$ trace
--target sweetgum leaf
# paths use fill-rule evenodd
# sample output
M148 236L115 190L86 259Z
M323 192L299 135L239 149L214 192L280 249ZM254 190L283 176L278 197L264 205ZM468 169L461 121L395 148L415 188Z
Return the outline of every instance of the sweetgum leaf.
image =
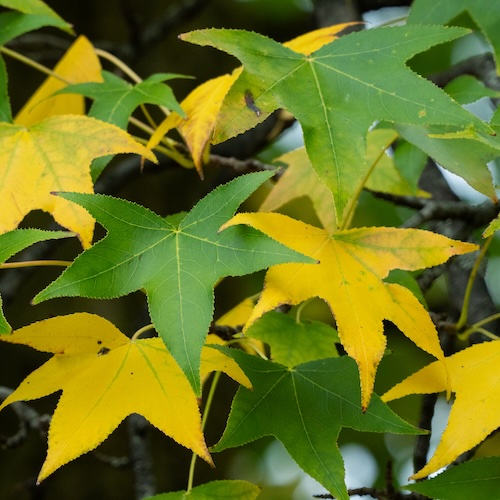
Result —
M474 127L488 134L492 130L483 122L462 108L445 93L410 70L404 63L413 56L433 46L465 35L468 30L435 26L403 26L352 33L330 43L309 55L301 54L261 35L244 31L215 29L199 30L182 35L182 39L201 45L210 45L233 55L242 61L244 70L228 92L220 111L215 141L220 142L248 129L256 114L273 111L278 108L285 108L295 116L302 126L306 149L314 169L333 193L335 205L337 224L342 227L345 215L345 208L366 174L366 134L375 120L421 125L426 124L446 124L461 128ZM250 107L248 96L252 98Z
M241 480L221 480L214 481L197 486L188 491L183 490L179 491L159 494L145 499L146 500L182 500L186 499L197 500L253 500L257 498L260 492L260 488L254 484Z
M433 362L408 377L385 393L382 397L385 402L403 397L409 394L425 394L445 391L449 380L452 391L456 394L446 426L434 454L423 468L412 476L412 479L421 479L450 464L461 455L482 442L487 436L500 427L500 397L497 389L500 381L500 376L497 368L500 358L500 341L494 341L477 344L460 351L447 358L445 364ZM443 369L446 364L447 372Z
M385 432L401 434L419 434L419 430L399 418L375 394L368 410L364 413L360 404L360 383L355 362L347 356L313 361L299 365L292 369L245 353L236 349L218 348L236 360L252 382L253 390L239 388L232 405L231 412L222 438L211 450L215 452L239 446L265 436L273 436L280 440L300 467L323 485L337 498L344 500L349 498L344 481L344 465L337 444L337 439L342 427L368 432Z
M60 90L57 94L79 94L93 99L94 101L87 115L115 125L125 130L127 129L128 121L135 109L142 104L148 103L163 106L184 116L184 112L176 100L172 90L169 86L162 82L182 75L156 74L135 85L130 84L121 78L107 71L102 71L104 82L92 82L70 85ZM91 167L92 178L95 182L113 156L107 156L93 161Z
M34 299L35 303L55 297L68 296L80 296L96 298L115 298L143 288L147 293L152 321L170 351L186 374L198 395L200 390L200 354L213 314L213 287L222 277L244 275L283 262L314 262L257 231L240 228L219 232L221 225L229 219L244 200L275 172L261 172L242 176L216 189L204 198L176 225L143 207L130 202L106 196L71 193L61 193L61 197L74 202L88 210L94 218L109 231L107 236L77 258L69 268Z
M444 358L435 327L424 307L408 289L396 283L388 283L384 280L392 269L416 270L446 262L451 256L477 250L477 245L456 241L428 231L413 229L379 227L350 229L330 234L326 231L277 213L239 213L224 225L245 224L260 230L291 248L318 260L320 264L282 264L268 270L262 294L247 323L247 327L263 314L282 304L298 304L312 297L320 297L328 304L335 318L340 339L347 353L355 359L359 366L363 408L368 407L377 368L386 348L383 323L384 318L391 321L414 343L440 360Z
M47 456L38 478L40 482L58 468L102 443L129 414L137 413L143 416L156 427L212 464L202 433L198 401L188 381L160 338L129 339L110 322L99 316L86 313L76 313L65 316L59 316L31 324L16 331L11 335L0 337L5 342L30 346L37 350L55 354L46 363L31 373L1 405L0 410L13 402L37 399L62 390L62 394L50 423ZM207 373L214 370L226 372L238 382L249 387L249 380L232 359L211 348L204 348L202 354L202 372Z
M55 231L47 231L36 229L18 229L0 235L0 264L2 264L13 255L30 246L37 242L44 241L51 239L60 239L74 236L74 234L69 232ZM0 334L10 333L11 329L4 316L1 307L2 302L0 296Z
M319 321L304 320L300 322L290 316L272 311L267 313L247 329L245 336L261 340L270 345L272 360L290 368L306 362L324 358L337 357L338 353L335 344L340 342L336 330L331 326Z
M497 497L500 487L500 457L488 457L465 462L448 469L431 479L404 486L405 489L425 495L432 498L438 498L441 500L490 500Z
M408 24L427 24L450 23L455 18L464 13L469 14L472 19L492 46L496 61L497 67L497 73L500 74L500 32L498 29L500 22L500 10L497 2L489 0L415 0L412 5L408 19Z

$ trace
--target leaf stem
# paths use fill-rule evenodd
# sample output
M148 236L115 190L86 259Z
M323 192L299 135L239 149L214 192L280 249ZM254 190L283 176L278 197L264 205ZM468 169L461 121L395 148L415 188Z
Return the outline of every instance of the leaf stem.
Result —
M215 372L210 388L205 407L203 414L201 426L202 431L204 431L212 403L216 388L218 384L220 378L221 372ZM191 491L193 486L194 474L196 461L197 457L196 453L193 453L190 465L188 481L187 492Z
M12 58L17 60L47 75L55 78L68 85L72 83L68 80L47 67L19 53L4 46L0 47L0 52L4 53Z
M344 230L348 228L350 224L360 196L363 189L369 177L378 163L385 153L385 152L391 145L394 141L394 136L388 142L380 151L378 155L372 163L361 182L358 185L355 191L349 201L346 207L343 215L340 223L339 230Z
M32 260L34 261L29 261L13 262L0 264L0 269L9 269L29 267L38 266L60 266L67 267L73 263L71 261L55 260Z
M151 330L155 328L153 324L148 324L141 328L136 331L132 336L130 340L133 341L137 340L140 336L141 335L147 331Z
M487 250L493 239L493 234L486 241L471 271L465 292L463 305L460 316L456 324L457 332L464 328L467 322L469 306L472 292L472 288L479 268L479 266L485 255Z
M300 325L301 323L301 314L303 310L312 300L312 298L309 299L301 303L298 307L296 311L296 315L295 320L296 318L296 323Z
M136 73L120 59L109 52L105 50L101 49L95 48L95 53L100 57L107 60L113 64L127 75L130 79L136 83L140 83L143 81L137 73Z
M471 334L476 333L480 333L488 338L492 340L499 340L499 337L485 329L480 327L473 326L457 336L461 339L459 340L464 340L468 338Z

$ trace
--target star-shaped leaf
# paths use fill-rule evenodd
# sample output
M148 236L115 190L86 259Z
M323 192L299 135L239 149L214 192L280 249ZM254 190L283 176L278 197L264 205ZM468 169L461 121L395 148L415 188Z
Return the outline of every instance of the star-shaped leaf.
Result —
M50 423L47 457L39 474L38 481L43 480L61 466L98 446L112 433L124 418L133 413L141 414L158 429L212 464L202 433L200 414L196 397L187 379L159 338L129 339L110 322L98 316L86 313L77 313L41 321L15 331L12 335L0 337L3 341L23 345L54 354L45 364L30 374L2 404L0 410L13 402L37 399L61 390L62 394ZM202 355L202 364L206 358L211 366L203 370L215 369L226 371L226 363L216 364L213 360L224 358L235 365L233 361L219 352L219 358L214 358L212 348L204 348ZM238 382L248 385L248 380L241 372L235 376Z
M415 0L412 5L408 19L408 24L429 24L448 23L452 21L462 13L468 13L485 37L490 43L493 49L497 65L497 73L500 73L500 33L498 29L500 22L500 10L497 3L489 0L455 0L451 1L445 0Z
M226 74L207 81L195 88L182 102L182 109L187 113L187 119L183 120L177 113L172 113L160 125L151 137L147 147L154 148L168 131L175 127L179 129L191 153L194 164L199 174L203 179L203 167L216 124L219 111L224 98L231 86L242 72L242 68L238 67L230 74ZM355 23L346 23L314 30L284 43L284 45L298 52L309 54L335 39L340 32ZM267 117L269 113L262 113L252 117L253 126L261 122Z
M496 456L471 460L449 468L437 476L425 481L421 481L405 486L405 489L422 494L430 498L438 498L441 500L469 500L472 498L475 500L490 500L496 497L500 488L500 478L499 474L500 458Z
M88 116L116 125L126 131L129 119L135 109L142 104L148 103L163 106L184 116L184 112L176 100L171 88L162 82L166 80L182 76L170 74L156 74L135 85L130 84L121 78L106 71L102 71L103 83L88 82L68 86L59 91L58 94L80 94L92 98L94 101L89 111ZM93 161L91 168L92 177L95 181L112 158L110 155Z
M275 264L292 261L301 262L312 260L286 248L258 231L238 228L219 233L219 227L233 215L237 208L259 185L272 176L274 172L261 172L240 177L210 193L185 216L174 224L143 207L130 202L106 196L69 193L60 194L64 199L73 201L88 210L93 217L109 231L107 236L77 258L65 272L34 299L35 303L54 297L67 296L80 296L96 298L115 298L143 288L147 292L151 317L156 328L172 354L186 374L198 395L200 390L200 354L213 314L213 287L222 277L248 274Z
M383 319L391 321L409 338L421 348L442 360L444 356L440 346L436 330L427 312L415 296L406 288L400 285L383 281L391 269L416 270L442 263L454 255L470 252L477 249L476 245L455 241L437 234L421 230L378 227L349 229L329 235L326 231L277 213L238 214L225 225L247 224L262 231L287 246L320 261L318 265L302 264L286 264L273 267L267 273L263 292L247 324L249 325L264 313L282 304L297 304L311 297L319 297L327 302L335 318L340 339L347 353L357 361L360 371L363 408L367 408L373 388L375 374L386 347L386 340L383 334Z
M211 449L215 452L239 446L270 434L280 440L299 466L323 485L337 498L344 500L349 498L344 481L344 466L336 440L343 426L366 432L386 432L402 434L417 434L419 431L399 418L375 394L369 409L365 412L361 409L359 380L355 363L347 356L314 361L297 366L293 369L245 353L236 349L220 348L235 359L252 382L253 391L241 387L236 394L226 428L220 441Z
M74 236L72 233L55 231L53 232L36 229L19 229L0 235L0 265L15 254L37 242ZM5 334L10 332L11 328L4 316L1 307L2 301L0 296L0 334Z
M191 32L181 36L185 40L202 45L210 45L234 55L243 62L244 70L227 95L220 111L215 141L220 142L248 129L248 123L253 123L253 116L283 107L295 116L302 126L307 153L316 172L333 193L336 211L337 224L342 227L346 207L366 173L366 133L375 120L416 124L446 124L461 128L473 126L486 133L492 132L486 124L463 109L444 92L411 71L404 63L412 56L434 45L452 40L467 33L464 29L435 26L405 26L352 33L326 45L309 55L301 54L261 35L244 31L211 29Z
M447 374L442 363L435 362L426 366L391 389L383 396L383 401L390 401L411 394L424 394L445 391L448 375L452 391L457 394L451 409L446 428L435 452L425 467L412 476L412 479L421 479L449 464L462 454L482 442L486 437L500 426L500 394L498 390L500 379L498 368L500 360L500 342L494 341L474 345L446 358Z
M53 191L69 190L91 193L93 189L89 166L93 158L109 154L129 152L139 154L154 161L154 157L151 152L118 127L85 116L71 115L62 115L49 118L29 128L19 125L0 123L0 195L3 201L2 209L0 213L0 233L14 229L31 210L42 209L52 214L57 223L77 233L84 247L89 247L93 236L94 220L85 210L60 197L52 196Z

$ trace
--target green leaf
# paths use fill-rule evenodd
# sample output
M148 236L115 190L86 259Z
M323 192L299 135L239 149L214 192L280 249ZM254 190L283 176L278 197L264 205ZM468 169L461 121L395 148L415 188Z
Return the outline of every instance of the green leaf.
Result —
M309 55L300 54L264 36L243 31L212 29L196 31L182 35L182 39L202 45L210 45L234 55L243 62L244 70L227 95L220 111L216 142L220 142L246 130L249 117L257 111L270 112L280 107L289 110L302 125L306 149L315 170L334 195L337 222L341 228L346 207L366 173L366 133L375 120L415 124L443 124L464 127L474 126L486 133L492 132L486 124L462 108L445 93L410 70L404 63L412 56L433 46L463 36L469 31L459 28L446 28L438 26L404 26L363 31L344 36ZM250 91L252 98L252 107L245 104Z
M16 29L16 25L28 24L32 22L36 23L37 17L41 25L22 31L22 33L36 29L43 26L52 26L57 27L71 34L75 34L70 24L65 21L53 10L43 2L39 0L0 0L0 6L12 9L19 12L8 14L16 14L20 13L24 16L11 18L11 20L16 19L10 27L0 22L1 29L0 32L5 30Z
M53 239L59 239L74 236L74 234L69 232L54 231L53 232L35 229L17 229L0 235L0 264L2 264L13 255L38 242ZM0 297L0 334L10 333L11 329L4 316L1 308L2 302Z
M278 312L269 312L256 322L245 332L245 336L261 340L271 346L271 357L274 361L290 368L309 361L339 356L335 344L340 342L337 332L334 328L322 322L305 320L299 323L294 318Z
M11 40L25 33L33 31L45 26L52 26L59 27L64 29L60 22L56 20L51 16L46 15L26 14L19 12L5 12L0 14L0 45L4 45ZM64 26L70 26L64 22Z
M404 486L405 489L442 500L490 500L497 497L500 487L500 457L489 457L466 462L448 469L437 476L431 479Z
M127 129L129 119L134 110L139 106L146 103L159 105L176 112L182 116L186 116L176 99L171 88L162 82L166 80L183 76L163 73L153 75L138 84L134 85L111 73L102 71L104 83L90 82L70 85L60 90L55 94L80 94L93 99L94 102L89 111L89 116L114 124L125 130ZM98 178L113 156L110 155L96 159L91 163L91 174L94 181Z
M349 498L344 481L344 464L336 442L342 426L360 431L373 432L386 432L402 434L419 434L419 430L402 420L383 403L378 396L374 395L366 412L362 413L358 371L354 360L347 356L314 361L300 365L292 369L245 353L235 349L216 347L236 360L252 382L253 391L240 387L235 397L225 431L220 441L211 450L217 452L242 445L268 435L274 436L281 441L292 457L304 471L317 480L337 498L344 500Z
M181 500L185 499L198 500L254 500L260 494L260 488L254 484L241 480L221 480L219 481L214 481L192 488L188 493L184 490L180 491L160 494L144 499L146 500Z
M109 231L107 236L79 256L61 276L35 297L34 303L60 296L80 296L94 298L116 298L144 288L147 293L151 318L167 347L187 376L196 393L200 394L200 354L213 314L213 287L222 277L244 275L278 264L288 262L311 262L311 259L289 249L257 231L241 227L230 228L219 233L219 228L232 217L238 207L253 191L275 173L271 171L242 176L214 190L201 201L176 225L143 207L127 201L105 196L61 192L61 196L82 206L102 225Z
M455 128L446 126L432 126L394 125L395 130L406 140L425 152L447 170L458 175L468 182L475 189L496 201L496 195L491 174L486 164L500 155L500 142L497 138L483 137L472 131L463 133L457 132Z
M13 121L12 115L11 111L10 100L8 93L8 76L5 64L3 59L0 54L0 121L5 122L12 123Z
M121 78L107 71L102 71L104 82L92 82L70 85L60 90L57 94L66 93L83 95L95 100L89 112L89 116L114 124L123 129L127 129L128 119L136 108L142 104L148 103L163 106L184 116L186 116L176 99L170 87L162 82L166 80L182 76L183 75L156 74L135 85L130 84Z
M451 81L444 89L451 97L461 104L466 104L474 102L485 97L493 97L498 98L500 95L500 91L487 87L478 79L470 75L462 75Z
M464 12L469 14L472 19L492 46L497 64L497 74L500 74L500 31L498 27L500 24L500 10L497 2L489 0L415 0L412 5L408 19L408 24L445 24L449 23Z

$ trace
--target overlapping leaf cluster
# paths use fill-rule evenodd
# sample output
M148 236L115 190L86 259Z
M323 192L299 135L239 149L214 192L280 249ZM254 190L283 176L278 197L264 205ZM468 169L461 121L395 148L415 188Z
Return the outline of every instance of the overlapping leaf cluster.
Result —
M55 317L14 330L0 313L0 339L54 354L51 359L28 376L0 407L63 391L50 425L47 458L38 477L41 481L63 465L98 446L130 413L140 413L153 425L212 464L205 440L197 401L209 372L221 370L240 383L223 436L211 451L240 446L269 434L280 440L299 465L338 498L348 499L343 462L336 442L342 427L368 432L416 434L421 431L399 418L384 402L412 393L444 392L457 394L448 425L434 456L414 478L422 478L448 465L500 426L495 397L486 397L496 385L496 343L471 347L445 358L433 321L419 298L405 284L387 280L391 270L415 271L445 263L450 257L475 251L478 245L458 241L424 230L387 227L350 227L362 188L396 195L429 196L417 187L420 170L401 167L402 149L430 157L496 202L496 195L487 163L500 155L498 110L487 124L457 104L495 93L470 79L455 80L445 92L409 68L407 61L415 55L470 33L466 28L438 26L467 11L491 43L498 57L499 42L491 23L500 16L489 11L490 2L429 2L416 0L406 26L368 30L340 36L347 24L319 30L282 44L255 33L235 30L207 29L180 35L183 40L220 49L239 58L243 67L201 85L179 105L166 81L180 75L156 74L142 81L131 71L132 83L101 68L98 52L86 38L80 36L38 90L14 117L9 103L7 70L0 58L0 264L34 243L77 235L84 249L62 274L34 297L33 304L57 297L118 298L140 290L146 295L151 324L129 338L104 318L86 313ZM240 176L214 189L187 213L161 215L130 201L94 193L94 184L114 155L131 152L155 162L154 148L185 166L195 166L201 176L210 163L210 146L253 128L278 108L290 111L302 128L305 146L276 160L287 167L256 213L235 213L243 202L277 172L273 169ZM378 367L387 347L383 321L391 321L411 342L438 359L379 398L373 391ZM240 276L267 269L264 285L256 304L249 299L217 323L243 332L233 337L242 349L230 347L209 332L214 323L214 287L227 276ZM39 0L0 3L10 11L0 13L0 44L45 25L72 31L62 19ZM219 498L231 491L232 498L255 498L259 489L247 482L223 481L154 498ZM273 310L283 305L296 306L317 296L329 306L336 327ZM155 104L167 116L159 127L142 126L150 136L137 140L127 132L129 122L139 123L135 109ZM303 195L310 198L322 228L272 211ZM27 214L40 208L71 232L17 229ZM436 495L447 479L413 489ZM94 222L103 226L107 235L93 244ZM164 135L176 127L186 145ZM159 337L140 339L139 333L154 328ZM384 153L397 140L399 145L392 158ZM500 223L496 219L485 232L492 235ZM84 95L93 102L86 115Z

